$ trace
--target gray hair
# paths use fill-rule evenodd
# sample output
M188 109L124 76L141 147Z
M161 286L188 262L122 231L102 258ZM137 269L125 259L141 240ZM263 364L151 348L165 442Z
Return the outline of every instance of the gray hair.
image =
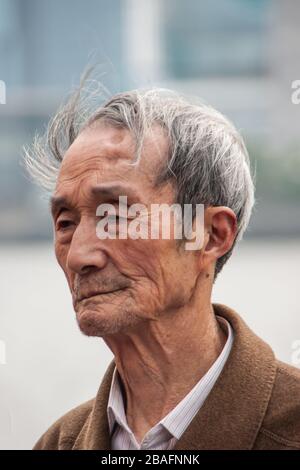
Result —
M176 194L176 202L183 204L202 204L206 206L226 206L232 209L237 218L237 236L230 250L216 261L215 278L231 254L236 241L241 239L249 221L254 202L254 186L247 149L241 136L230 121L212 107L202 103L192 103L184 97L172 91L158 88L125 92L115 95L99 108L99 100L100 94L99 89L84 96L82 84L52 119L44 136L36 136L32 145L25 150L25 163L30 175L44 188L49 192L54 190L60 165L68 148L83 129L100 120L115 127L128 129L134 137L136 144L136 154L132 164L138 164L145 135L157 124L161 126L165 132L169 143L169 155L164 159L157 175L157 184L162 184L167 181L173 181ZM97 107L93 110L90 104L95 101Z

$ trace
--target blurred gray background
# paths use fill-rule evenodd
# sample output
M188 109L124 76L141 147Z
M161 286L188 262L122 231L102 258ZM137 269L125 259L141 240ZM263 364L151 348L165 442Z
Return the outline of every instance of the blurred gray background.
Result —
M131 0L0 0L0 83L6 87L6 105L0 100L0 422L0 449L28 449L55 419L71 408L95 395L102 376L112 356L101 340L85 338L77 329L66 283L56 264L52 250L52 232L47 202L39 190L29 182L20 163L22 146L30 142L35 133L43 130L51 115L65 96L78 82L80 75L88 62L101 63L103 85L112 93L131 88L156 85L171 88L201 97L231 118L245 138L256 173L257 202L247 235L237 248L215 284L214 300L229 305L239 311L251 327L272 346L279 358L300 367L297 350L300 346L299 271L300 259L300 106L292 102L292 83L300 78L300 2L294 0Z

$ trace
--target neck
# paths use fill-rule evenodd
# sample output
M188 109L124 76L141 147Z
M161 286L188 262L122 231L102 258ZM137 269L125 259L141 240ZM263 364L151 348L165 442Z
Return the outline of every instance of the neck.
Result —
M226 336L215 317L211 302L206 305L197 304L197 309L190 306L186 306L175 312L161 317L157 320L145 323L135 330L123 335L119 334L103 338L114 354L117 369L121 379L126 413L128 424L138 440L142 440L145 433L171 411L189 392L210 368L220 354L226 341Z

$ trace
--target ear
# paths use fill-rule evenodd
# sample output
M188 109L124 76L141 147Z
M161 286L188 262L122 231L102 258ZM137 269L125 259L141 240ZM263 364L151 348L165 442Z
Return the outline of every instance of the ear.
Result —
M237 234L237 221L235 213L229 208L225 206L216 206L214 207L209 207L205 210L205 214L204 218L205 226L204 228L205 232L204 242L202 252L202 266L208 267L215 263L219 258L229 251L233 244Z

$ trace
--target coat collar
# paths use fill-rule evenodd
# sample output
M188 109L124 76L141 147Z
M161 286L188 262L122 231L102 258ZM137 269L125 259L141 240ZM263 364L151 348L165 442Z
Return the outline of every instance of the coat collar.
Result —
M252 448L266 411L271 394L276 372L276 364L273 352L269 346L254 334L235 311L221 304L213 304L215 314L227 319L232 326L235 334L233 346L227 361L217 381L205 402L175 446L174 450L234 449L236 450ZM107 405L115 363L113 359L108 368L101 384L91 413L75 442L74 449L90 449L99 450L110 449L110 441L107 416Z

